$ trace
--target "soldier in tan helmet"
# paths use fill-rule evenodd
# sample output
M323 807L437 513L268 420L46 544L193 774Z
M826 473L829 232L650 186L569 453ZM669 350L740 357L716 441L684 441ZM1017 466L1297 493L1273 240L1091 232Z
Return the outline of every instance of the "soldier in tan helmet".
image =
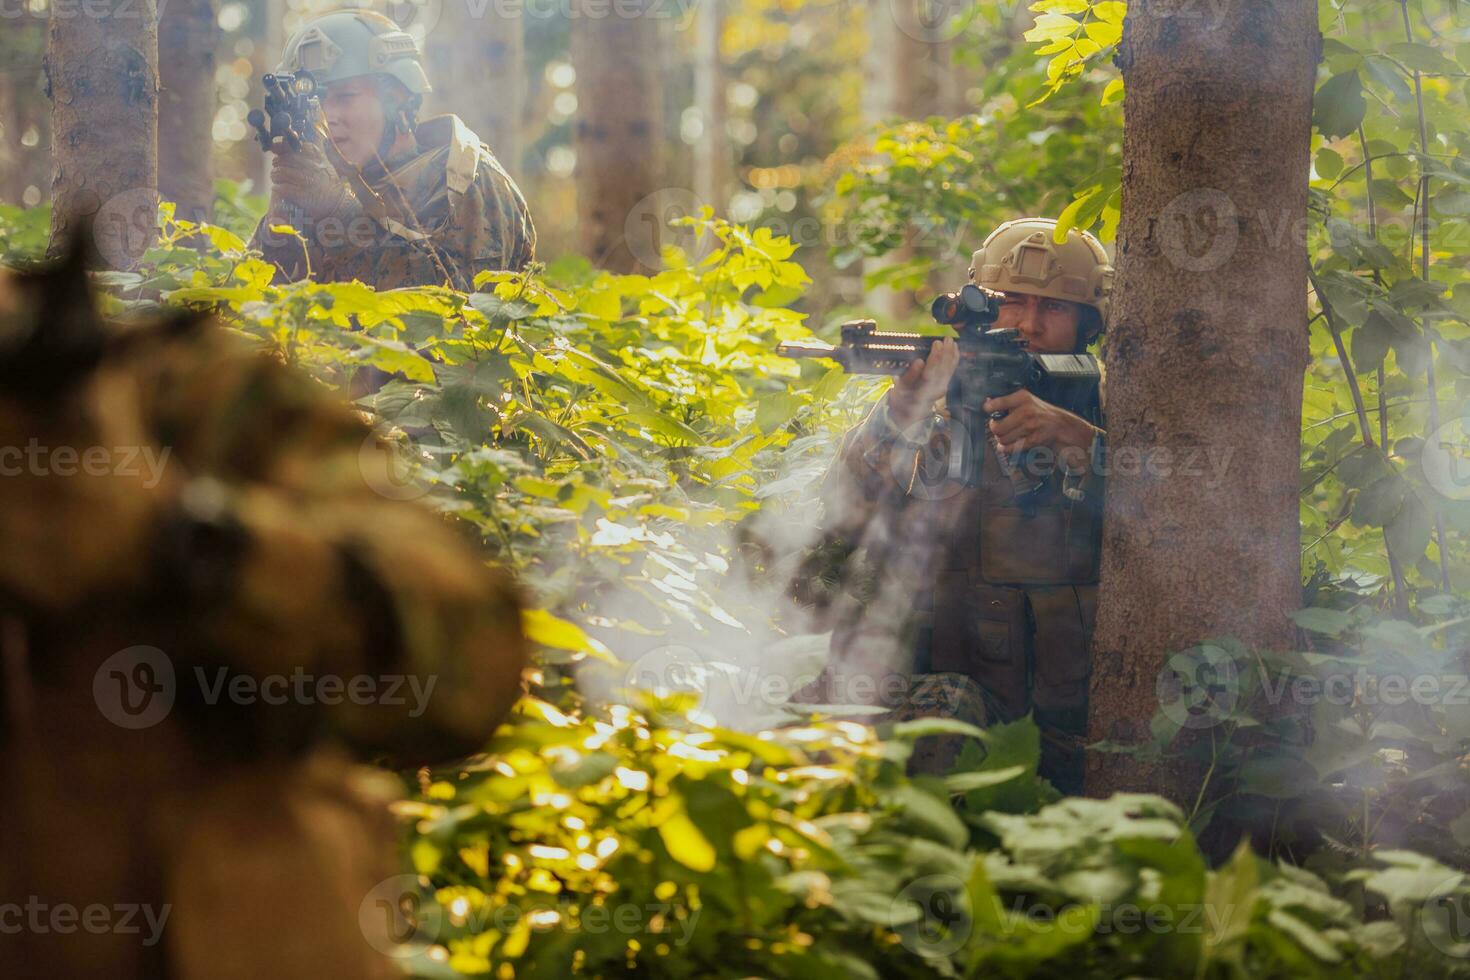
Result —
M1087 649L1094 622L1100 544L1102 423L1101 402L1081 415L1048 403L1026 389L986 403L985 410L1005 416L991 422L981 487L911 480L917 461L947 458L949 416L943 398L960 357L955 340L945 340L900 376L864 422L848 433L823 488L828 540L841 558L861 548L872 571L863 590L822 601L834 631L830 664L800 700L850 704L866 690L905 693L886 703L899 717L944 713L987 725L1033 715L1042 731L1042 774L1065 792L1080 792L1089 670ZM1082 353L1101 336L1114 272L1102 245L1090 234L1073 230L1057 244L1055 221L1032 218L1004 223L973 253L970 281L1006 297L994 329L1013 328L1035 353ZM1025 452L1026 472L1043 485L1023 507L996 451L1005 456ZM912 767L941 771L953 762L955 742L922 748ZM905 685L884 684L897 672L908 673ZM868 679L860 690L853 678Z

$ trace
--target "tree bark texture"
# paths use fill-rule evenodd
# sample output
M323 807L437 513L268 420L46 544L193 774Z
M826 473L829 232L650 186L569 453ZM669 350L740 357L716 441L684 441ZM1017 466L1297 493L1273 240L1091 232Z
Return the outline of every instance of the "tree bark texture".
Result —
M578 107L574 130L580 250L598 267L617 272L646 272L658 267L659 243L664 233L665 210L655 192L667 185L660 154L666 140L662 124L659 29L668 6L655 0L641 0L620 5L621 12L602 17L578 16L571 23L571 53L577 76Z
M177 203L176 216L193 221L208 220L213 205L213 121L215 109L215 53L219 37L216 0L169 0L159 22L160 76L162 87L159 106L159 191L163 199Z
M96 248L103 262L118 269L134 265L155 237L157 192L158 30L155 0L107 0L70 9L69 16L52 16L49 25L46 71L52 99L52 254L59 254L82 226L91 221Z
M1145 743L1160 700L1185 721L1180 740L1204 738L1240 684L1208 661L1174 656L1210 638L1232 636L1258 649L1283 649L1295 639L1290 613L1300 605L1298 478L1303 375L1308 362L1306 217L1313 85L1321 48L1315 4L1306 0L1226 0L1203 7L1191 0L1140 0L1130 6L1117 58L1126 82L1122 219L1118 241L1118 274L1107 343L1108 480L1099 610L1093 649L1090 731L1092 740ZM1086 782L1090 796L1125 790L1161 792L1188 807L1204 773L1182 763L1148 765L1126 755L1092 753Z

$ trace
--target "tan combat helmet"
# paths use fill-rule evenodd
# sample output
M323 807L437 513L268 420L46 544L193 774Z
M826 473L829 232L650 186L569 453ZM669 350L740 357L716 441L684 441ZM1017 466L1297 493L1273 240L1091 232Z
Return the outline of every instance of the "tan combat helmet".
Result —
M384 74L397 79L415 96L433 92L413 38L385 15L366 10L342 10L321 16L302 28L288 41L277 74L290 74L302 68L311 70L320 84L329 84L364 75Z
M982 287L1004 292L1017 292L1070 301L1094 307L1105 324L1107 318L1114 270L1102 245L1092 234L1072 229L1062 244L1055 244L1056 221L1051 219L1027 218L1007 222L996 229L973 255L970 271L971 280Z

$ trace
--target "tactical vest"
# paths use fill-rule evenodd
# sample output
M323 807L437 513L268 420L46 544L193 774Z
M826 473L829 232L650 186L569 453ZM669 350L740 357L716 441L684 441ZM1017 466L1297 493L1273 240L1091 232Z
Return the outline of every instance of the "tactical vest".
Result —
M1033 456L1023 461L1023 472L1035 473L1044 481L1029 507L1023 507L992 443L987 443L982 484L946 500L948 537L934 553L935 565L930 588L918 592L915 613L915 673L968 675L983 689L990 722L1011 721L1032 712L1043 733L1043 773L1065 790L1080 791L1089 673L1088 649L1094 624L1101 543L1101 479L1094 474L1085 479L1085 497L1076 500L1064 493L1061 469Z

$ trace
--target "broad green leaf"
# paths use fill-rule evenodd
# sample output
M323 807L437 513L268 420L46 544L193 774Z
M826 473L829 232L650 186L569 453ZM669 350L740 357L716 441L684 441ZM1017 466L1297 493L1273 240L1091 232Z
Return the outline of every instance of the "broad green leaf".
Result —
M1341 137L1353 132L1363 120L1367 108L1358 72L1353 71L1330 78L1317 92L1314 101L1314 124L1326 137Z

